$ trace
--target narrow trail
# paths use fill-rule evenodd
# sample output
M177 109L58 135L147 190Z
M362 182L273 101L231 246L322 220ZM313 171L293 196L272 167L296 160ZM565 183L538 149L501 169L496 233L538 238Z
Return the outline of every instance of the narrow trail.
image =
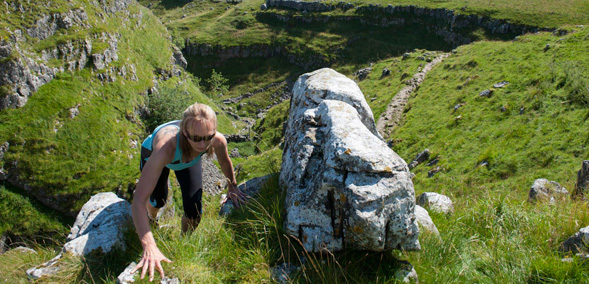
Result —
M377 122L377 129L384 139L388 140L390 135L396 126L400 124L403 112L410 96L420 85L425 78L426 73L432 69L436 65L441 62L451 54L445 53L438 56L430 62L426 64L422 70L414 75L410 80L410 83L396 94L388 105L386 110L381 115Z

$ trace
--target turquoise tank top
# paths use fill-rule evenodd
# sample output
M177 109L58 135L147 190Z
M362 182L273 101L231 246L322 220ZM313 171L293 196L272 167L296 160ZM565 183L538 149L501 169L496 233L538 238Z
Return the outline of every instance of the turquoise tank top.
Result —
M190 162L186 163L181 163L182 153L180 146L179 135L176 135L177 139L176 143L177 146L175 151L174 158L172 162L166 165L166 167L172 170L177 171L185 169L191 167L197 163L201 157L204 152L198 155L195 159ZM148 150L152 151L152 147L153 139L159 130L164 127L171 125L173 125L179 129L180 131L180 127L175 124L181 120L179 120L168 122L157 127L152 134L147 137L142 144L142 147ZM146 161L150 158L146 156L145 161Z

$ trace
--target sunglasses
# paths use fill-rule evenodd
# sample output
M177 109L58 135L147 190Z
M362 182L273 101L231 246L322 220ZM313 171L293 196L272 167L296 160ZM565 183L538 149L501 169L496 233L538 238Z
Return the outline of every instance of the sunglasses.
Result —
M184 135L185 137L194 142L206 141L210 141L215 135L215 133L208 136L189 136L185 134Z

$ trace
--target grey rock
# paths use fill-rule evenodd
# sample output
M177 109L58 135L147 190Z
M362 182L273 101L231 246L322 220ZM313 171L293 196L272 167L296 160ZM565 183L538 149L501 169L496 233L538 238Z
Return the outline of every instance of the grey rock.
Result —
M22 246L20 246L10 250L11 252L26 253L39 254L36 251L30 248Z
M275 282L283 284L290 283L294 282L293 281L292 277L296 272L300 270L300 267L298 267L292 264L288 263L282 263L272 268L271 269L271 277Z
M242 192L246 194L250 198L254 198L264 185L273 175L267 175L260 177L254 178L238 185L238 189ZM219 214L223 216L231 214L235 207L235 206L231 200L227 198L226 194L221 195L221 208Z
M399 269L395 272L394 276L397 281L404 283L418 283L418 276L413 266L409 262L405 261L401 261L401 264Z
M435 212L447 214L452 213L454 209L452 200L448 197L444 195L433 192L425 192L418 196L416 200L417 204L427 209L431 210Z
M576 233L561 244L559 251L564 253L568 252L577 253L582 253L586 254L589 253L589 247L588 249L589 241L589 226L582 228Z
M131 262L125 269L117 278L117 283L120 284L125 284L132 283L135 281L135 277L139 276L139 271L135 271L135 273L131 273L132 270L136 267L137 263L133 262Z
M509 84L510 83L506 81L503 81L496 83L492 86L495 88L502 88Z
M487 90L489 89L485 90L484 90L479 93L479 96L484 97L490 97L492 95L493 91L491 90Z
M556 182L546 180L548 179L536 179L530 189L528 196L528 202L547 201L553 203L558 199L562 199L569 195L566 189Z
M218 167L214 164L212 159L205 157L202 161L202 165L203 175L202 173L203 181L203 191L211 195L216 195L220 194L224 187L226 183L226 179L225 177Z
M577 180L573 194L575 196L579 196L583 197L586 190L589 189L589 160L586 160L582 162L582 164L581 169L578 171L577 176Z
M442 167L438 166L434 168L433 168L428 171L428 177L432 177L438 173L444 170ZM462 117L460 116L455 119L459 119Z
M56 257L49 261L38 266L28 269L26 273L31 279L38 279L45 276L53 275L62 270L62 265L59 261L65 252L78 256L82 256L94 251L98 251L104 253L110 252L113 248L118 247L124 249L124 238L123 231L131 222L131 211L129 202L119 198L112 192L95 194L82 208L67 238L67 242L60 253Z
M124 240L123 231L127 225L131 223L131 211L129 202L118 197L112 192L95 194L81 209L72 228L70 233L67 238L67 242L64 246L64 251L79 256L85 255L95 250L99 250L105 253L110 252L113 248L118 247L124 248Z
M372 68L363 68L365 69L361 69L354 73L354 76L358 77L359 80L364 80L369 74L372 70Z
M31 268L26 271L27 276L32 279L36 280L46 276L56 275L59 271L63 269L64 265L59 262L64 253L59 253L56 257L38 266Z
M425 229L425 231L438 235L440 234L438 230L426 209L420 206L421 205L416 205L415 207L415 211L416 219L419 225Z
M294 85L289 117L287 122L280 180L281 185L286 189L286 213L285 224L286 232L299 238L306 250L315 252L323 250L338 251L343 249L381 251L389 249L419 250L418 229L414 213L414 191L407 165L397 154L388 147L377 131L372 113L359 88L352 80L328 68L301 75Z
M416 156L413 161L409 164L409 169L411 169L424 162L428 160L430 156L430 152L429 149L425 149L425 150L418 154Z
M237 148L233 148L230 152L230 157L237 158L241 157L240 152L239 154L239 149Z

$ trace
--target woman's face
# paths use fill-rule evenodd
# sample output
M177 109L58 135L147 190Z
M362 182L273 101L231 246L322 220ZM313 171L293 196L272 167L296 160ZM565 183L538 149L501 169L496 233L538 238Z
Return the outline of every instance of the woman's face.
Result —
M210 143L216 132L214 125L211 121L207 120L202 120L198 121L195 121L191 124L185 129L184 133L193 149L199 152L204 152L208 147Z

